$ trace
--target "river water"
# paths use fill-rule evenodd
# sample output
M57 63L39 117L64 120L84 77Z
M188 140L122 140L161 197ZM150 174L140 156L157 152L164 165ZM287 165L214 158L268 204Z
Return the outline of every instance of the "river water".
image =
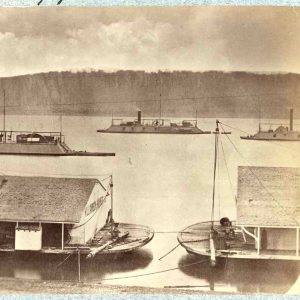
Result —
M129 135L96 133L97 129L109 127L111 118L93 117L64 116L62 126L67 145L74 150L82 150L108 152L115 152L117 157L32 157L0 156L0 172L7 175L38 176L85 176L103 178L112 173L114 180L114 216L117 221L148 225L156 231L154 239L142 249L125 255L100 257L90 263L82 259L81 280L101 282L105 284L112 284L155 287L175 286L183 286L204 291L213 290L223 292L252 292L287 293L298 279L299 266L295 263L232 261L228 260L225 266L212 270L207 263L194 264L204 259L187 254L182 247L178 247L162 260L158 259L177 245L176 232L196 222L209 220L211 211L214 147L214 135ZM300 142L263 142L241 140L239 136L246 134L223 126L232 132L230 138L236 147L238 153L225 135L221 135L220 152L220 159L218 167L215 217L227 216L235 219L235 200L237 180L237 167L241 165L300 167ZM78 276L77 262L75 256L57 269L57 266L65 257L31 255L26 257L6 255L5 259L0 258L0 277L9 277L48 280L77 280ZM5 128L15 130L60 131L59 116L7 116ZM253 119L220 119L223 123L252 134L257 131L258 121ZM215 130L215 119L198 119L198 127L204 130ZM154 274L148 274L168 269L175 270Z

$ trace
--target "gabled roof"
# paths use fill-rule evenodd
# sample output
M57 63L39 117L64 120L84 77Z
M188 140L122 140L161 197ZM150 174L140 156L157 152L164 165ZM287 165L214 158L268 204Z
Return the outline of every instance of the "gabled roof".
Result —
M83 211L88 200L95 185L100 182L96 179L66 178L40 177L4 176L0 176L0 220L23 221L59 222L70 223L75 223L79 222Z
M237 223L242 225L267 226L300 226L300 168L274 167L238 167L238 184L237 207Z

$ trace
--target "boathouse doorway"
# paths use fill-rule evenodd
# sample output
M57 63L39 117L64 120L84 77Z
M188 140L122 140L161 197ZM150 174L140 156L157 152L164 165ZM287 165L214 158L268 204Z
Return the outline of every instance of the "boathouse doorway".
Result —
M64 224L58 223L43 223L42 226L43 230L42 239L42 248L48 248L53 247L61 249L64 243L65 245L69 240L70 239L67 226L64 226ZM62 238L62 232L64 236Z
M0 222L0 248L9 249L14 249L15 245L15 234L16 222Z

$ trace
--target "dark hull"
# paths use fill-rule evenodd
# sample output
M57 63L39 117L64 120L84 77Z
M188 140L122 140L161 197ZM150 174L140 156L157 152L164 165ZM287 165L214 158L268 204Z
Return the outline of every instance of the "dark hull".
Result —
M76 151L72 150L64 144L44 144L40 143L40 144L10 143L0 143L0 155L14 155L37 156L115 156L115 153L90 152L82 151Z
M275 138L265 138L249 137L243 137L241 136L240 138L245 140L260 141L287 141L300 142L300 139L285 139L277 138L279 139Z
M134 126L130 127L124 126L125 127L119 126L111 126L111 127L105 130L97 130L97 132L104 133L112 133L133 134L211 134L211 132L209 131L203 131L200 129L196 127L191 128L165 127L154 127L148 126L144 127L140 126Z

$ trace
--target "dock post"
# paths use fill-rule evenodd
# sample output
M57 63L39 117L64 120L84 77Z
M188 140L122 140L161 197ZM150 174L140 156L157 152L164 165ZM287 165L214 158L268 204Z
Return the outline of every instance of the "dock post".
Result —
M78 280L80 283L81 279L81 266L80 263L81 265L80 258L80 251L78 248Z
M257 240L258 238L257 245L257 254L260 255L260 243L261 239L260 228L259 226L257 229Z
M110 189L111 199L111 235L113 238L114 230L115 225L114 227L113 210L113 176L111 175Z
M299 256L299 227L297 227L296 230L296 256Z
M62 223L62 233L61 231L62 236L61 241L62 239L62 247L61 247L63 251L64 249L64 223Z
M111 195L111 217L113 221L113 176L111 175L110 189Z
M3 137L4 139L5 144L6 142L6 118L5 120L6 114L6 97L5 90L3 90L3 99L4 103L3 108L3 129L4 133L3 131L4 135Z

